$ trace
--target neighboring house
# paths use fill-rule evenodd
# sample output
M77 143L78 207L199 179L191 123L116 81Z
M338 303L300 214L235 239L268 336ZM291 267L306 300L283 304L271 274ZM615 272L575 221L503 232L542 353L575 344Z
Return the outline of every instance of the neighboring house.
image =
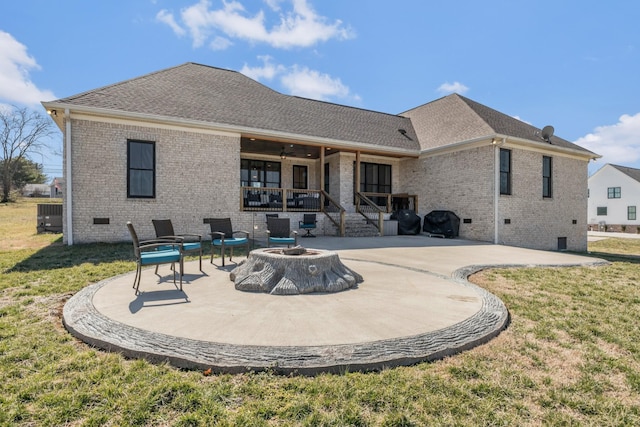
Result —
M317 212L319 233L344 235L345 221L364 221L363 214L380 227L382 214L401 206L415 209L421 218L432 210L451 210L461 218L460 234L462 238L542 249L587 249L587 165L598 155L553 135L545 139L539 129L459 95L453 94L397 115L383 113L281 94L239 73L192 63L186 64L43 104L63 133L65 192L64 240L67 244L104 241L123 241L129 239L125 223L131 219L142 237L153 236L152 218L171 218L179 232L208 232L207 217L231 217L235 229L250 230L256 236L264 231L265 212L290 217L294 226L304 213Z
M63 196L64 178L60 177L54 177L49 187L50 195L51 198L62 198Z
M637 211L640 206L640 169L609 164L605 165L588 178L588 215L590 229L604 231L616 231L637 232L640 225L640 218Z
M49 189L49 185L45 184L33 184L25 184L21 191L22 197L49 197L50 192Z

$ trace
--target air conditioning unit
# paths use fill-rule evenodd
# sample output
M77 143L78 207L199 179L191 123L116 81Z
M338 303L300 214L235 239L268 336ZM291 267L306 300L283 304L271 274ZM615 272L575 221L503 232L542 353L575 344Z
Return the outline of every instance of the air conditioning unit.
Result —
M62 232L63 210L63 204L37 204L37 229L38 233L49 232L53 232L58 233Z

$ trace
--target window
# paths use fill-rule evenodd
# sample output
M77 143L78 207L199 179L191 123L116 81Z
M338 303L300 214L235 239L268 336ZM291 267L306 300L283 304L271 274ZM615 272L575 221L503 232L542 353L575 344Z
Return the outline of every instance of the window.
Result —
M307 189L307 175L308 177L307 170L307 166L293 165L293 189Z
M543 156L543 170L542 174L543 180L543 187L542 194L543 198L552 198L552 158L547 156Z
M627 219L630 220L636 220L636 206L628 206L627 209Z
M360 192L373 193L380 193L391 194L391 165L372 163L361 162L360 167ZM371 197L372 201L380 206L386 205L386 197ZM354 163L354 172L355 170L355 161ZM354 182L355 180L355 172L354 174Z
M128 171L127 178L127 198L155 198L155 142L127 140L127 167Z
M365 192L391 193L391 165L368 163L361 163L360 191Z
M610 199L617 198L621 198L621 187L609 187L607 190L609 200Z
M506 195L510 195L512 191L511 186L511 150L505 149L500 149L500 194Z
M326 193L330 193L330 164L325 162L324 167L324 189Z
M606 216L607 214L607 207L597 207L597 215L600 216Z
M281 166L280 162L274 162L257 160L241 159L241 186L264 187L277 188L281 188Z

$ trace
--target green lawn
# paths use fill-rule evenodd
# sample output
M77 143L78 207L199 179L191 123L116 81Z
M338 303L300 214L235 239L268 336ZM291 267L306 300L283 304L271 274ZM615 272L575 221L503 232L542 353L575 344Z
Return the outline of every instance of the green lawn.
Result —
M61 310L66 300L85 285L134 269L130 244L62 246L59 235L35 235L35 203L23 200L19 204L0 205L0 369L0 425L96 425L345 426L504 425L514 426L563 425L640 425L640 289L640 265L637 258L610 257L615 262L603 267L548 269L505 269L480 272L471 279L503 299L512 315L510 326L493 341L445 360L371 373L326 374L311 378L277 376L270 373L207 376L197 371L183 371L167 365L156 365L91 348L71 337L61 324ZM640 255L640 240L609 239L589 245L591 251ZM5 232L24 222L34 224L8 236Z

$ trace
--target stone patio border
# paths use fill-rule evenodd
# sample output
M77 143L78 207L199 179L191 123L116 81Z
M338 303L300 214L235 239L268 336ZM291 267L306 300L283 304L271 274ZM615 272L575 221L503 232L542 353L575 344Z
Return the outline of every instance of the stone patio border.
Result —
M503 265L473 265L458 269L448 279L474 290L482 300L482 307L478 312L461 322L439 330L417 335L362 343L319 346L257 346L220 343L190 339L153 332L123 324L104 316L91 304L94 294L112 281L132 273L126 273L86 287L73 296L65 305L63 311L63 324L72 335L97 348L120 353L129 358L143 358L156 363L167 362L179 368L205 370L210 369L216 373L239 373L253 371L268 371L281 374L315 375L323 372L334 373L343 373L351 371L372 371L436 360L467 350L487 342L499 334L509 323L509 313L503 302L493 294L471 283L466 279L472 274L490 268L532 267L532 264L507 264ZM535 267L566 267L609 264L597 261L589 264L535 265ZM416 271L414 267L394 266ZM424 270L417 270L427 274L434 274Z
M65 305L63 311L63 324L72 335L97 348L120 353L129 358L144 358L153 362L167 362L179 368L204 370L209 369L217 373L238 373L252 371L269 371L280 374L316 375L323 372L338 373L353 371L371 371L440 359L474 347L488 341L499 334L507 325L509 318L508 310L499 298L466 280L467 273L463 280L453 279L477 292L482 301L482 308L477 313L463 321L446 328L419 335L362 343L320 346L264 346L238 345L195 340L153 332L129 326L113 320L98 312L92 303L93 296L99 289L120 277L111 278L86 287L73 296Z

